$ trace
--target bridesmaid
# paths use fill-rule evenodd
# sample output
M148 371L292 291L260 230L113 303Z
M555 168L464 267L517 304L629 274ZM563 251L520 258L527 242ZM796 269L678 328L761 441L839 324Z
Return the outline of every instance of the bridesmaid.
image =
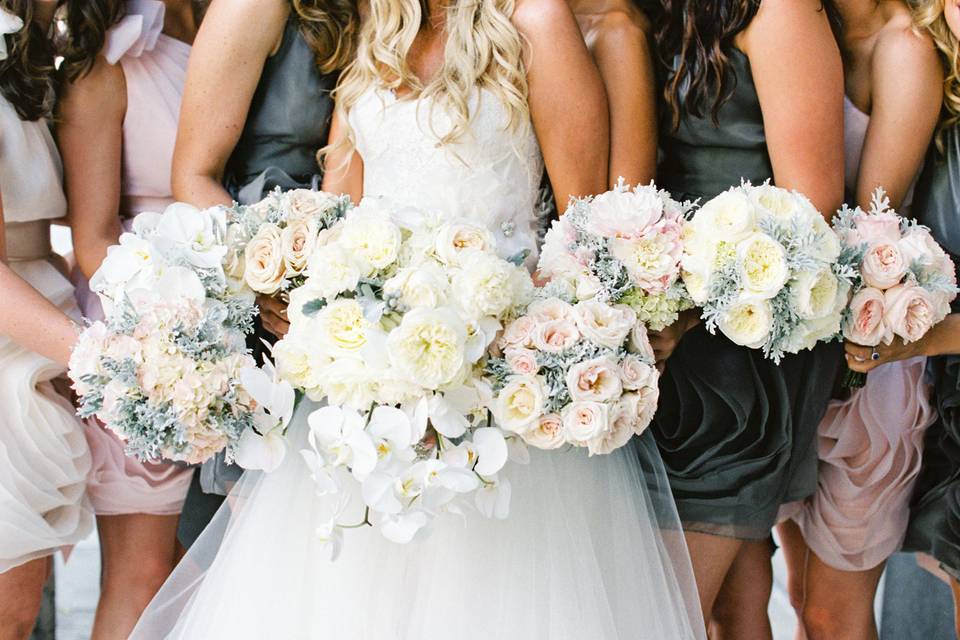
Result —
M657 94L651 45L652 27L649 18L630 0L568 0L568 4L576 17L585 41L605 84L609 105L611 136L609 168L609 185L614 185L621 176L629 185L646 184L655 179L657 152Z
M65 276L64 261L51 250L50 221L66 215L61 162L47 122L54 99L54 49L46 36L57 4L52 0L1 0L0 5L0 291L5 305L0 317L0 463L0 640L24 640L30 635L39 610L43 586L50 574L53 554L86 538L94 527L93 513L83 490L91 462L81 423L77 420L70 402L56 391L54 381L61 377L77 335L73 318L80 319L71 284Z
M187 78L173 167L173 187L176 198L202 207L223 204L256 202L276 186L284 189L317 187L321 176L315 153L326 144L333 105L331 95L340 71L350 61L359 20L355 3L350 0L213 0L194 46ZM241 471L219 458L204 465L194 476L183 512L178 537L185 546L190 546L210 521ZM284 307L268 296L259 299L265 338L285 334L288 326ZM259 351L261 344L258 338L252 346Z
M758 351L738 347L720 335L710 336L702 326L687 322L668 329L661 337L668 352L687 330L668 363L661 384L661 402L653 425L687 537L705 620L710 620L712 638L771 638L766 612L772 581L770 534L781 505L811 495L816 487L815 428L824 414L841 358L838 347L828 345L785 358L778 367ZM680 198L707 200L745 178L757 183L767 180L804 193L829 218L843 200L843 81L841 60L830 28L831 7L816 0L664 0L655 19L657 51L665 83L660 135L662 154L657 183Z
M960 635L960 484L960 302L954 302L952 315L917 342L905 345L900 341L878 348L879 360L871 360L871 350L850 344L846 345L848 365L855 370L869 371L888 362L928 356L927 374L933 386L933 403L938 413L938 419L927 431L924 441L923 460L911 508L911 516L903 549L931 557L946 574L954 595L957 631ZM943 86L943 105L939 129L917 186L913 214L922 223L928 226L937 239L951 255L956 266L960 267L960 115L960 5L954 0L912 0L915 25L933 38L947 73Z
M169 174L186 65L200 16L201 6L188 0L65 0L67 36L62 71L66 78L58 135L65 162L70 219L82 285L95 273L107 251L136 215L144 211L161 211L173 201ZM162 462L141 463L125 455L119 438L93 423L86 431L95 463L88 487L97 514L103 562L101 595L93 630L93 638L126 638L140 614L172 570L178 556L175 534L178 518L190 480L190 470ZM78 297L87 317L103 316L97 299L84 286Z
M886 559L900 547L907 527L910 497L920 468L923 434L935 418L924 374L925 358L919 357L885 366L869 376L865 387L845 400L832 400L819 427L819 473L817 494L794 508L793 522L782 525L781 532L791 571L790 588L808 638L877 638L873 602ZM884 186L894 208L908 213L914 185L938 119L941 104L943 75L931 38L914 32L909 8L899 0L837 0L843 28L839 40L845 71L845 111L846 185L848 202L868 209L874 188Z

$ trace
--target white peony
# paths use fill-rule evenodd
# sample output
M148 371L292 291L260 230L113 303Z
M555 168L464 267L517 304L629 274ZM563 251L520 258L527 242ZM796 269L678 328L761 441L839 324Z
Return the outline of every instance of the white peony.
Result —
M737 252L743 300L769 300L778 294L790 277L790 271L787 264L785 251L782 245L768 235L761 233L752 233L737 245Z
M368 321L364 317L362 308L356 299L336 299L319 311L316 315L317 324L321 331L318 337L323 344L327 346L335 352L358 352L367 344L367 334L371 327Z
M736 243L743 239L753 230L755 222L755 215L754 206L747 195L738 189L731 189L717 196L708 202L695 214L694 221L709 231L717 240Z
M453 276L452 283L453 295L461 308L471 317L490 316L499 317L514 305L520 283L515 279L518 268L494 255L480 252L472 252L464 257L462 268Z
M361 265L354 257L352 253L340 245L335 243L318 247L310 258L307 273L309 277L307 285L322 298L330 299L345 292L354 290L358 286L361 275Z
M385 269L394 263L398 257L401 245L401 231L386 212L365 200L359 207L351 211L343 222L338 242L354 256L363 267L364 275L370 275L377 271Z
M383 290L386 295L397 296L404 307L411 308L417 308L421 307L434 308L446 305L450 292L449 281L443 270L434 264L425 263L417 267L410 267L402 269L393 277L386 281Z
M769 302L765 300L758 301L746 301L735 304L721 315L718 325L723 334L736 344L750 348L761 348L768 338L773 325L773 313Z
M390 333L387 341L390 363L409 379L428 389L437 389L452 382L460 375L465 364L466 327L455 312L447 308L432 309L418 308L405 314L399 326Z

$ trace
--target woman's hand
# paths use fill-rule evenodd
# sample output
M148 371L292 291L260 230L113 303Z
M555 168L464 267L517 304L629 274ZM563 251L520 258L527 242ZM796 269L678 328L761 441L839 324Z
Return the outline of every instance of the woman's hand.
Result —
M692 309L681 313L677 321L672 325L660 331L652 331L648 333L649 340L654 353L658 370L662 373L665 367L666 361L677 347L684 334L700 323L698 310Z
M263 326L269 332L278 338L282 338L289 332L290 324L287 315L287 305L276 298L262 294L257 296L256 301L260 309L260 315Z
M911 358L917 356L925 355L924 343L925 338L909 343L905 343L897 337L890 345L879 345L875 347L867 347L850 342L845 342L845 356L848 367L854 372L866 373L879 366L887 363Z

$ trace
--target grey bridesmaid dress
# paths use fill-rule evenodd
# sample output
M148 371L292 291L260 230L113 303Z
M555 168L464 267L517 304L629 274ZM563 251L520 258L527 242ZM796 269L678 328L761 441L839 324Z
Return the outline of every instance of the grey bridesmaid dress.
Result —
M763 357L762 352L738 346L721 335L710 335L701 324L687 333L669 360L661 382L660 405L652 426L685 530L749 540L768 539L781 505L811 495L816 487L817 457L815 447L816 428L826 409L842 359L840 344L820 345L815 350L785 357L778 366ZM662 153L657 183L678 198L705 201L746 178L757 184L773 177L759 101L746 54L731 48L727 53L737 82L731 97L719 110L717 124L709 117L684 116L675 131L667 118L660 130Z
M266 62L252 101L244 128L225 170L224 185L233 198L241 204L256 203L277 186L285 190L299 188L318 188L322 176L316 153L327 143L333 107L331 93L336 85L338 74L321 74L316 66L314 54L301 33L299 21L293 15L286 24L280 48ZM227 464L222 453L195 472L180 521L178 539L188 549L209 523L223 502L226 494L243 472L239 467ZM248 343L257 355L262 349L262 339L274 340L257 322L257 332Z
M928 359L927 376L933 387L933 403L938 413L938 419L926 432L921 471L916 487L904 550L927 553L935 558L947 572L960 580L960 355L947 355ZM956 266L960 266L960 127L954 127L943 133L943 153L932 147L917 187L913 211L918 221L929 227L935 237L951 255ZM960 313L960 299L953 304L953 313Z

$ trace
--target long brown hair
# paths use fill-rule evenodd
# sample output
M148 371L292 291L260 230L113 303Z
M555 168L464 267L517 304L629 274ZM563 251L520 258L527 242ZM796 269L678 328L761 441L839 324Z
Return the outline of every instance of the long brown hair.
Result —
M322 73L330 73L345 68L352 60L355 51L360 19L356 0L290 0L292 9L297 17L303 37L314 52L317 66Z
M0 0L0 8L22 18L24 25L20 32L4 35L9 57L0 62L0 92L13 106L22 120L33 121L50 115L55 97L54 48L48 35L34 19L33 0Z
M749 26L759 9L762 0L662 0L661 6L653 10L656 27L655 36L659 63L664 76L664 97L673 128L677 129L683 116L703 118L708 116L718 125L719 110L731 97L736 87L737 79L732 71L729 55L733 49L735 37ZM839 17L831 0L823 0L822 7L828 14L834 29L839 28Z
M89 73L105 44L108 31L123 18L126 3L122 0L61 0L60 5L66 9L62 13L66 32L60 48L64 59L60 70L69 81L74 81Z

